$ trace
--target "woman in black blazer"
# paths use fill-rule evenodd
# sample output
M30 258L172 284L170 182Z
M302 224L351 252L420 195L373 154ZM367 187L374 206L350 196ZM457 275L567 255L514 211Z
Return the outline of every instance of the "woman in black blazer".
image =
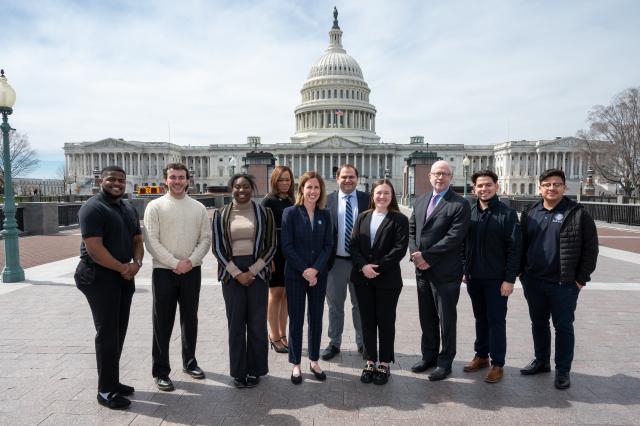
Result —
M390 181L385 179L375 182L372 189L369 210L360 214L354 226L350 245L353 267L350 280L354 283L361 316L363 337L367 361L360 380L364 383L386 384L390 375L389 363L394 361L394 348L396 309L403 283L401 273L400 262L407 252L409 233L408 218L399 211L394 188ZM379 351L376 337L379 336ZM380 365L375 365L378 360Z
M321 176L311 170L300 177L295 205L284 210L282 219L281 246L286 260L284 280L288 303L289 323L289 361L293 366L291 380L295 385L303 382L300 368L305 307L305 299L308 299L308 352L311 371L318 380L325 380L326 376L318 363L322 328L322 321L327 281L327 264L333 248L332 224L329 211L324 208L326 197L325 185Z

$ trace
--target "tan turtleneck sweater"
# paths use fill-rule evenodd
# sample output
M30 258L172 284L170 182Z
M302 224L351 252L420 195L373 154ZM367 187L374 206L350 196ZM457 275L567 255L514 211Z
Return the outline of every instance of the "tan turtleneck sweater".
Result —
M229 221L230 232L229 239L233 256L240 256L253 255L255 239L255 213L251 202L239 204L234 201L231 210ZM265 264L264 259L258 258L254 264L249 267L249 271L254 275L264 268ZM227 265L226 269L234 278L242 272L231 260Z

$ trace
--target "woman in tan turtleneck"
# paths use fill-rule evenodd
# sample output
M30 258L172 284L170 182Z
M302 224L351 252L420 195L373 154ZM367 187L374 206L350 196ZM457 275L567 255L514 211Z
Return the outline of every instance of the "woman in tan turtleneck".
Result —
M270 265L276 250L276 239L274 219L271 211L252 201L251 197L256 190L254 178L246 174L237 174L231 178L229 185L233 200L230 204L214 211L213 222L213 253L219 262L218 277L221 282L228 321L230 371L234 385L239 388L257 386L260 376L268 374L268 336L266 319L267 315L268 283L271 270Z

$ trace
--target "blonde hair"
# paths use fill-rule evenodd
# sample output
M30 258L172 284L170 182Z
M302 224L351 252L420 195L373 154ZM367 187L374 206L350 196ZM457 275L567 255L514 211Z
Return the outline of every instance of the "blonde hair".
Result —
M316 204L320 208L324 208L326 204L326 193L325 184L323 179L320 174L314 171L308 171L303 174L299 179L299 183L298 188L296 195L296 200L294 204L299 206L304 204L303 195L303 191L304 187L309 180L313 179L317 179L319 183L321 192Z

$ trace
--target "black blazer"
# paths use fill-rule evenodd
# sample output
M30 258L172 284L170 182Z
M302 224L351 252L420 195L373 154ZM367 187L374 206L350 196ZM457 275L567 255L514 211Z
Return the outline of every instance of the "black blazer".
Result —
M432 193L428 193L416 199L409 224L409 252L421 251L423 257L430 266L425 272L416 269L417 273L425 273L428 279L435 283L443 283L461 281L463 273L463 245L470 223L470 205L465 199L449 188L427 221L425 223L425 218L428 205L431 200Z
M373 211L371 210L360 214L354 226L350 244L353 267L350 279L355 285L368 285L379 288L402 288L402 280L400 262L404 257L407 251L409 236L409 225L408 218L400 212L389 212L383 220L376 233L373 245L371 245L370 232L370 226ZM379 264L377 270L381 274L373 279L367 279L361 271L362 267L367 264Z
M327 208L330 213L333 226L333 240L334 244L329 264L329 269L331 269L334 263L337 246L338 232L338 197L339 191L335 191L327 196ZM369 208L370 195L369 193L356 190L356 195L358 207L358 214L362 213Z
M319 275L323 275L327 269L327 263L331 254L333 240L331 234L332 225L329 212L325 209L316 208L314 212L314 225L312 230L310 219L304 206L295 205L285 209L283 213L281 235L281 248L286 260L285 273L285 280L301 278L302 272L311 266L319 271Z

